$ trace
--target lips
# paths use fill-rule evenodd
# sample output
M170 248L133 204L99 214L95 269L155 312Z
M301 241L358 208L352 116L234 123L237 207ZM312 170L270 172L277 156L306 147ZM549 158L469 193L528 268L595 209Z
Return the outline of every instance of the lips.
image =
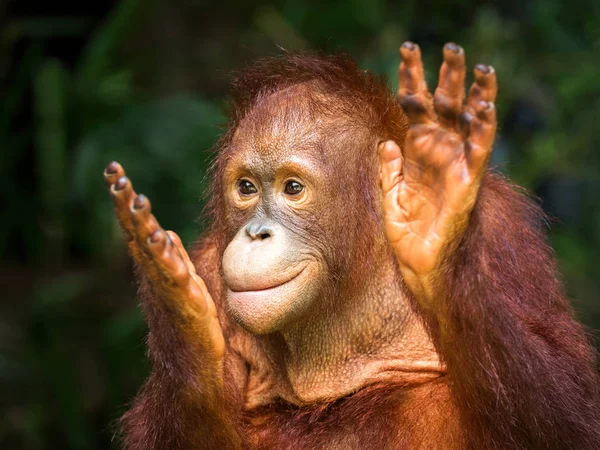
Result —
M284 287L298 278L304 271L309 264L303 264L291 277L287 277L282 281L278 281L278 277L267 279L257 279L252 285L238 286L229 286L229 290L233 293L238 294L253 294L251 293L264 294L269 292L267 291L274 291Z
M226 300L229 312L236 321L249 332L260 335L281 329L304 313L316 296L319 286L316 276L316 267L308 260L306 263L280 274L281 283L274 283L275 277L263 281L258 287L256 283L244 283L243 290L236 286L235 290L230 287L227 291ZM283 275L287 275L284 279Z

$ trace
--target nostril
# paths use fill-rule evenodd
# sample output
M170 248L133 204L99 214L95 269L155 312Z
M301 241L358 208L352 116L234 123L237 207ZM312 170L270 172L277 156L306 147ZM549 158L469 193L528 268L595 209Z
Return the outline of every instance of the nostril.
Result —
M245 230L247 235L253 240L264 240L270 238L273 234L273 230L268 223L260 222L254 222L247 225Z

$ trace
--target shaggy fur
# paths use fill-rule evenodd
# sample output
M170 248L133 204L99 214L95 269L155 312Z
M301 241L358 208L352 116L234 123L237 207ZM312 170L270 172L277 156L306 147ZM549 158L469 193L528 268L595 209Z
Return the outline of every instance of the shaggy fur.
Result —
M600 449L600 406L594 352L581 325L577 323L556 274L555 260L545 240L542 214L529 198L499 175L486 174L468 229L455 250L446 258L442 280L436 291L444 323L420 311L416 302L413 307L427 325L439 355L447 366L447 375L420 385L370 385L351 395L333 401L300 407L280 401L245 411L243 389L248 371L261 369L251 366L230 349L226 353L224 389L212 387L213 374L203 368L203 356L182 343L180 324L170 321L170 316L153 301L153 292L142 282L141 292L150 330L148 344L154 372L123 419L124 447L134 449L217 449L242 448L265 449L574 449ZM192 257L218 308L227 344L241 337L248 347L260 353L261 340L243 333L223 308L223 284L220 274L220 259L226 240L221 176L231 150L228 146L239 123L257 103L273 93L299 83L315 82L320 90L339 99L340 113L356 119L356 124L382 140L393 139L402 147L407 125L400 106L383 81L357 68L349 58L295 55L258 62L235 82L231 126L219 144L208 211L211 232L193 248ZM357 225L364 214L380 218L376 180L366 180L362 200L345 211L346 222ZM377 156L365 157L365 170L370 178L376 173ZM344 234L329 244L341 251L347 247ZM352 283L361 283L360 271L353 273ZM364 258L373 257L366 249L358 249ZM340 174L348 179L355 174Z

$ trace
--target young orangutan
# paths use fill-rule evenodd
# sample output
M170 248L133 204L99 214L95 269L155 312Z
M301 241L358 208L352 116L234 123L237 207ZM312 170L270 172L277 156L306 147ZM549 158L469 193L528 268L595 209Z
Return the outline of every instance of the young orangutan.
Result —
M259 61L234 82L234 107L229 130L220 142L214 168L209 212L212 226L188 256L175 232L165 232L153 217L148 199L135 193L120 164L110 163L104 173L139 277L141 302L149 325L148 346L153 372L123 419L125 448L141 449L600 449L599 393L594 351L573 315L556 275L555 261L544 237L540 211L521 190L487 169L496 128L496 76L492 66L476 65L474 83L464 100L465 58L461 47L447 43L437 89L432 97L426 88L419 47L409 41L401 46L399 102L381 79L358 69L349 57L293 55Z

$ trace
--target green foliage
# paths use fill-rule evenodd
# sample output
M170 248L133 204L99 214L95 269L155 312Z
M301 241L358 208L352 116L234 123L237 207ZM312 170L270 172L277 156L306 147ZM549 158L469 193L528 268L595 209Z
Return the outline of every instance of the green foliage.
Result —
M200 0L121 0L92 30L93 20L80 17L12 17L0 31L0 69L10 67L0 110L0 190L3 202L0 219L0 252L6 261L0 275L7 299L0 307L0 389L4 419L0 425L0 447L13 449L104 448L115 446L113 425L148 373L143 347L144 323L136 304L129 263L102 179L102 170L113 158L123 164L138 190L147 194L162 225L178 232L187 244L201 232L200 215L212 145L222 131L227 82L224 71L242 68L247 61L284 50L315 49L353 53L363 67L388 76L392 88L397 89L398 46L406 39L416 40L423 48L428 82L435 85L443 43L453 40L464 46L471 65L479 61L493 64L498 72L500 127L493 164L538 194L551 216L551 236L566 283L581 318L592 328L600 328L598 255L600 251L600 171L600 131L596 125L600 101L600 57L600 4L578 0L533 0L528 2L444 1L323 0L319 2L266 1L248 2L237 0L210 5ZM67 43L78 49L60 53L51 49Z

